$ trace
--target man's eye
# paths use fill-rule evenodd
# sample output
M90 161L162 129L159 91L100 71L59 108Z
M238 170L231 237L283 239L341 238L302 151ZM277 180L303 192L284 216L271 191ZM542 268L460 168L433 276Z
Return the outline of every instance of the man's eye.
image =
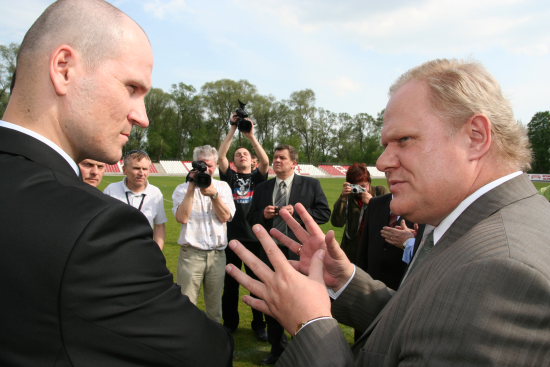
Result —
M403 137L399 139L399 142L402 143L406 142L412 138L408 136L405 137Z

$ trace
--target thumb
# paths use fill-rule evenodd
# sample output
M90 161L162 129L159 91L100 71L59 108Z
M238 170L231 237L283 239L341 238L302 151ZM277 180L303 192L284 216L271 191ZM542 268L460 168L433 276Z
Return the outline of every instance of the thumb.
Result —
M323 261L325 254L325 249L320 249L315 252L313 258L312 256L310 265L309 274L309 278L324 285L323 274Z
M407 225L405 220L403 218L401 221L401 225L404 230L408 230L409 229Z
M335 234L333 230L329 230L326 235L325 238L325 243L329 256L335 259L339 259L343 256L346 257L345 253L344 253L339 244L335 238Z

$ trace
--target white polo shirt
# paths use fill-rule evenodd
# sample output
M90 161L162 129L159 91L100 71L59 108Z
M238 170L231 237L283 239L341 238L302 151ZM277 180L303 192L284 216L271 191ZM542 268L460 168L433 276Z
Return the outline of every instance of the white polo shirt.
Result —
M149 183L148 183L144 191L136 193L129 189L125 183L125 180L108 185L105 189L104 193L136 208L142 212L146 217L153 229L155 225L168 222L164 206L164 201L162 193L159 188Z
M192 212L188 224L182 224L181 232L178 240L178 244L183 245L189 245L202 250L223 250L227 245L227 226L226 222L221 222L217 217L214 210L211 198L207 196L202 195L199 188L195 187ZM231 218L235 215L236 210L232 195L231 189L227 182L211 179L221 199L230 210ZM189 187L189 183L185 183L177 186L173 194L173 213L176 215L178 207L182 202Z

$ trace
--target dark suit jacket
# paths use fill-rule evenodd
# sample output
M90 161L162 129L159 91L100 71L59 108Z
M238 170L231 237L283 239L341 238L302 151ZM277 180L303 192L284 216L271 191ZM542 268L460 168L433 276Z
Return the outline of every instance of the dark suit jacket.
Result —
M3 174L0 183L0 281L2 292L0 307L0 366L199 366L230 365L232 357L232 340L222 326L212 321L181 294L165 264L164 256L152 238L152 231L146 219L138 210L106 195L90 185L83 183L64 159L47 145L27 135L0 126L0 170Z
M550 245L550 205L536 190L525 174L504 183L480 197L461 214L419 266L413 268L397 292L392 291L358 268L354 278L339 298L333 302L333 315L340 321L359 328L370 327L351 352L335 320L320 320L303 328L289 345L279 360L278 366L515 366L545 366L550 360Z
M327 199L318 180L310 177L302 176L295 174L292 184L289 200L289 204L294 205L301 202L317 223L322 224L326 223L330 218L331 213ZM248 217L250 225L259 224L263 225L268 230L272 228L273 220L265 218L263 214L264 208L269 205L273 205L273 192L276 179L274 178L264 182L257 186L252 202ZM304 225L296 212L294 217L300 224ZM295 239L293 233L289 229L289 236Z
M402 261L403 254L403 250L385 241L380 232L384 226L389 225L390 215L390 205L392 198L392 194L387 194L382 196L372 198L369 203L367 210L363 219L365 222L365 228L363 236L357 249L356 264L368 273L372 278L382 281L389 287L393 289L397 289L407 268L407 264ZM412 227L413 223L407 222L407 225Z

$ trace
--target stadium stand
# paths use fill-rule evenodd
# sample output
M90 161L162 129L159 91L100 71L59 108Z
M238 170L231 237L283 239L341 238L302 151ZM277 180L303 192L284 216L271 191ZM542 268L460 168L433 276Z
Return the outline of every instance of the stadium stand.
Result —
M349 165L344 166L336 165L319 165L319 168L325 171L328 175L333 176L345 176L348 168L349 168Z
M164 170L165 170L167 174L178 174L185 175L189 172L181 161L169 160L161 160L159 162Z
M322 170L318 168L313 165L307 164L300 164L296 167L295 171L297 174L307 176L309 176L324 177L328 175Z
M105 172L108 173L122 173L122 169L120 161L116 163L111 165L112 164L106 164L106 168Z

